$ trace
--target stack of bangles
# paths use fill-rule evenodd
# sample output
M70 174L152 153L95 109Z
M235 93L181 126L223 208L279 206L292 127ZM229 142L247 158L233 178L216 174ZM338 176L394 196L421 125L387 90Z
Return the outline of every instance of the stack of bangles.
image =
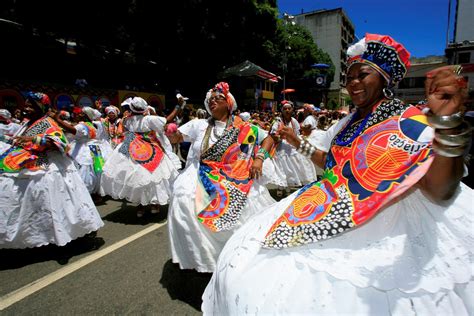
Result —
M468 153L472 136L472 128L468 123L463 120L463 117L460 112L451 115L443 116L436 116L430 110L427 114L429 124L435 129L435 137L433 143L433 149L437 155L450 158L463 156Z
M261 159L263 161L268 158L270 157L270 155L269 153L265 148L261 147L258 151L255 157L258 159Z
M33 143L39 146L45 146L47 142L47 139L45 135L45 137L35 136L33 139Z
M300 136L299 135L300 143L300 144L298 148L297 149L298 152L310 159L315 151L317 150L317 148L308 142L307 139L305 139Z

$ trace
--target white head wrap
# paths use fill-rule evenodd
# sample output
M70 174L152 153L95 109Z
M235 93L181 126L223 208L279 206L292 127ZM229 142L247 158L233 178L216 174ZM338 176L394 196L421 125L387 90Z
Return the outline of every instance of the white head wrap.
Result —
M134 113L139 114L143 114L148 109L148 105L146 101L143 98L139 97L133 97L130 102L129 107L130 105L130 110Z
M97 120L97 119L101 117L101 113L97 110L90 107L83 107L82 109L83 113L85 113L91 121Z
M239 113L241 114L239 115L242 120L246 122L248 122L251 116L249 112L241 112L243 113Z
M11 113L6 109L0 109L0 116L8 120L12 119L11 118Z
M120 114L120 110L115 106L114 105L110 105L105 108L105 114L110 114L108 113L113 112L118 116Z

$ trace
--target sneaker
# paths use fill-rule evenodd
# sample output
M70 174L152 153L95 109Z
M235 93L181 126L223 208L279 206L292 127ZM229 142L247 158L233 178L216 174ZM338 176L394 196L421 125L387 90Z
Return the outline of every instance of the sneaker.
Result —
M154 206L154 204L151 208L151 212L152 214L156 214L159 213L160 210L158 205Z
M136 214L137 217L140 218L144 216L145 212L145 210L138 210Z

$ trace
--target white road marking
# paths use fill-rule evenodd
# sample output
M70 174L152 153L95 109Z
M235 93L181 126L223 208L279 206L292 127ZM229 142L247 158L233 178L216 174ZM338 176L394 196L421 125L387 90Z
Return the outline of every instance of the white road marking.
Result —
M96 252L92 254L55 271L18 289L1 297L0 300L0 311L1 311L10 306L34 293L55 282L83 267L120 248L149 233L154 231L166 224L166 222L155 224L127 238L115 243L110 246Z

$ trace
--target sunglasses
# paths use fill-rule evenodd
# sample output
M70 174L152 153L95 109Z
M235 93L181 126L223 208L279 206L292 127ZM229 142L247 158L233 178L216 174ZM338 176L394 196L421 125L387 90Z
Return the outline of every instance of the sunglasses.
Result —
M227 99L223 96L219 95L220 96L214 96L209 98L209 103L213 102L213 101L217 102L220 101L224 101Z

